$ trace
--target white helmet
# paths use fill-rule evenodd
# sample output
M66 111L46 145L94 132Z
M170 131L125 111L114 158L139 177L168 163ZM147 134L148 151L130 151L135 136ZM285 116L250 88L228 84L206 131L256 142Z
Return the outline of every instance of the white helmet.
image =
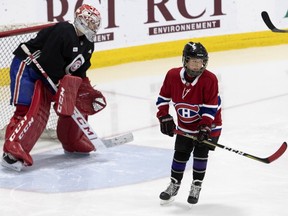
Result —
M75 17L74 24L78 31L79 31L85 35L87 39L91 42L96 42L96 34L100 26L101 22L101 16L98 10L92 6L85 4L84 4L78 8L75 12Z

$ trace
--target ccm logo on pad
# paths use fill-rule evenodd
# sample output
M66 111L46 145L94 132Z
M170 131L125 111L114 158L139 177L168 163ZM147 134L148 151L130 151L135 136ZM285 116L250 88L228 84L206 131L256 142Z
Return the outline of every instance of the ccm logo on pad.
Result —
M63 103L65 94L65 89L62 87L61 87L59 96L58 103L57 112L61 113L63 107Z

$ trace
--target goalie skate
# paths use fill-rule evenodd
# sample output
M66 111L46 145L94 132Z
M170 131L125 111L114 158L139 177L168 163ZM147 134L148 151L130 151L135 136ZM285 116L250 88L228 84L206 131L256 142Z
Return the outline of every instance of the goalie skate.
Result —
M24 166L24 164L20 161L16 160L11 154L7 153L3 153L3 155L1 163L2 166L11 170L17 171L20 172Z

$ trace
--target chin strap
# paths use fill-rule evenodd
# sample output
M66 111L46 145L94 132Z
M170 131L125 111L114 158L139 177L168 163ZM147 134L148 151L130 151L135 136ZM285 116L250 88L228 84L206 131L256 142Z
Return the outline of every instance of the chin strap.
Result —
M207 68L203 66L200 70L196 71L189 69L186 67L185 66L185 71L187 74L188 77L189 75L192 79L202 74L203 72L203 71ZM186 77L185 78L186 80Z

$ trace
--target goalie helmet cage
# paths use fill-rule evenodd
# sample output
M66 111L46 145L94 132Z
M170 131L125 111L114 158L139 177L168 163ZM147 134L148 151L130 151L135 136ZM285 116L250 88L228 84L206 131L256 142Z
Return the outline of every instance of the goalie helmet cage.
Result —
M16 107L10 105L10 78L9 74L10 66L13 56L13 52L16 48L21 42L25 42L35 37L38 32L42 29L50 26L56 23L46 23L44 24L28 24L10 25L0 26L0 138L4 138L5 129L11 118ZM49 120L46 126L46 128L41 138L56 138L56 132L57 116L51 104L50 115Z

